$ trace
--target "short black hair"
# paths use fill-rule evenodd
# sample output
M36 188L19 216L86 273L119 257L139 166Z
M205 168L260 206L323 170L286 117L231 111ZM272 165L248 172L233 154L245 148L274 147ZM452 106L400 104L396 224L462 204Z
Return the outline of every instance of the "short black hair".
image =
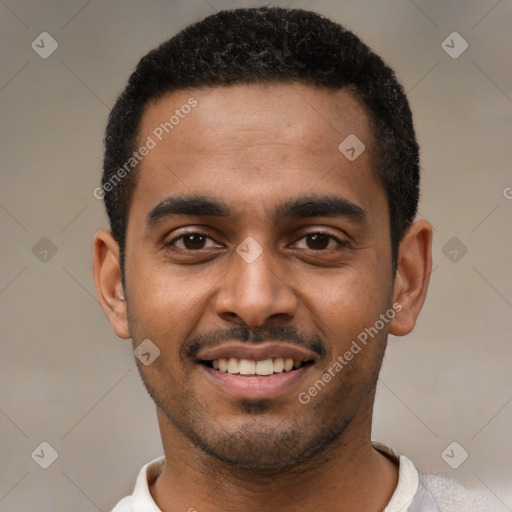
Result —
M104 141L104 159L102 188L105 205L113 235L119 245L123 270L128 214L137 178L136 168L121 179L119 172L135 151L142 117L147 104L173 91L204 86L228 86L232 84L284 83L299 83L336 89L347 88L362 105L370 121L374 137L371 154L374 174L385 190L389 211L393 270L396 270L398 248L401 240L416 215L419 195L419 151L407 98L393 71L352 32L319 14L305 10L265 7L221 11L187 27L146 55L141 59L110 113Z

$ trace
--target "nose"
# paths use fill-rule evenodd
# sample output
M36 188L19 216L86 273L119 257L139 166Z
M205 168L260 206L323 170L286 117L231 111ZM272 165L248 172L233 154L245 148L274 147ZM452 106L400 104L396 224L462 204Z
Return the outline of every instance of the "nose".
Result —
M237 253L233 253L233 262L226 276L221 282L220 288L215 298L215 307L217 314L227 321L246 324L254 327L263 325L269 318L282 316L289 320L295 315L297 308L297 297L287 283L285 275L280 275L279 268L272 260L269 249L265 249L254 261L244 259Z

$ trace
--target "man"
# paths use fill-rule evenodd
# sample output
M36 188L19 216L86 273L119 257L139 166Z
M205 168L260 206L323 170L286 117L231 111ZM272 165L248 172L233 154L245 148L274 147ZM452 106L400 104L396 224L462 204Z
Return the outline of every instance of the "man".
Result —
M407 100L392 71L352 33L313 12L262 7L220 12L187 28L142 59L110 114L105 140L104 176L97 194L104 198L112 229L95 235L94 274L100 301L117 336L132 338L141 378L155 403L165 456L142 467L133 495L122 500L113 511L360 511L373 512L461 510L463 489L440 478L419 477L412 462L370 439L376 384L389 333L402 337L413 329L426 295L431 269L431 226L424 220L415 220L419 190L418 147Z

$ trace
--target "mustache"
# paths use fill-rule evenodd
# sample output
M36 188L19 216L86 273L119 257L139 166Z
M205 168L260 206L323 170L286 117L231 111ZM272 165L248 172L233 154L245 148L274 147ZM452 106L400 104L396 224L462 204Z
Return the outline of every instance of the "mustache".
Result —
M329 352L324 342L318 335L303 333L292 326L273 326L261 329L251 329L246 326L239 326L231 329L214 331L209 333L204 333L198 334L186 340L180 351L181 358L190 358L195 359L200 350L207 348L212 348L220 345L226 341L237 341L255 345L267 342L281 341L308 349L316 353L321 358L325 357Z

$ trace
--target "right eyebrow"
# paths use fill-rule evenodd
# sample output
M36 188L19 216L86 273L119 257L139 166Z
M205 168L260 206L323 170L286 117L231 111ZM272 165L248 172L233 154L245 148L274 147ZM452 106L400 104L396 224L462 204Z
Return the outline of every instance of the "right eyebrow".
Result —
M201 196L169 196L158 203L149 213L147 217L147 227L152 228L162 219L178 215L209 216L222 217L226 217L230 215L230 209L226 204L214 199Z

